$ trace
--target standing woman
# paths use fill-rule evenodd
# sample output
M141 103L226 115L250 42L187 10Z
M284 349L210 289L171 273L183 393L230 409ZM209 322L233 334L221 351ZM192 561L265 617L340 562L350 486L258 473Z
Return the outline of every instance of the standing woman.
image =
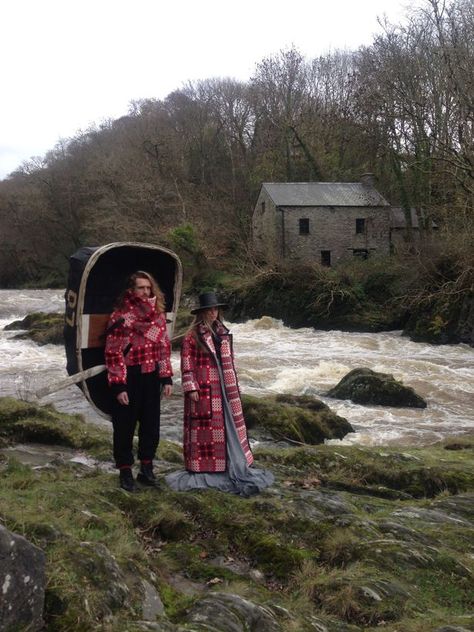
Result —
M119 470L120 486L128 492L136 491L132 470L134 459L132 450L134 433L138 421L138 458L140 462L140 471L136 479L144 485L155 486L156 480L153 470L153 463L160 436L160 397L161 385L166 398L172 393L172 372L170 359L171 347L166 327L165 303L164 296L152 275L139 270L129 277L126 289L120 297L108 323L105 353L108 381L113 397L112 417L113 431L113 452L116 466Z
M245 496L257 493L273 483L274 477L269 471L252 468L253 456L249 446L233 355L232 336L220 318L218 309L226 305L219 303L214 291L199 296L199 306L191 311L195 319L183 341L181 352L182 387L185 395L184 410L184 427L183 446L186 471L174 472L166 477L167 483L177 491L207 488L215 488Z

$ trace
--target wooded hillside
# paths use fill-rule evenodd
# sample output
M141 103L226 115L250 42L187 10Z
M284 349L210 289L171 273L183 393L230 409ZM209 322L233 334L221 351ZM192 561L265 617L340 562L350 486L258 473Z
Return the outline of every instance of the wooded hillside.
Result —
M426 230L434 218L442 232L466 241L473 231L474 163L474 5L471 0L426 0L400 25L385 24L371 45L354 52L334 52L315 59L305 59L296 49L284 50L258 63L250 80L244 83L228 78L214 78L186 85L161 100L148 99L132 103L128 115L81 132L72 138L60 141L47 155L24 164L0 184L0 286L14 286L27 283L63 283L68 258L78 247L128 239L177 245L198 261L200 247L215 261L252 260L249 222L261 181L357 181L363 172L375 172L378 189L391 203L423 210Z

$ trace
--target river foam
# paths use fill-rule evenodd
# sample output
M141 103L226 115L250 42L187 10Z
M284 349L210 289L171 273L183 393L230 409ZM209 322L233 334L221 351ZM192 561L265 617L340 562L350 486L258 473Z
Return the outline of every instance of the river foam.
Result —
M334 331L319 331L308 328L292 329L284 326L281 321L266 316L240 324L231 324L240 385L244 393L260 396L270 393L289 393L297 395L311 395L321 399L340 415L348 419L356 431L345 438L341 443L370 445L429 444L447 437L474 434L474 350L466 345L451 345L439 346L412 342L396 331L375 334ZM66 376L64 348L53 345L38 346L32 342L12 339L17 332L3 332L3 326L34 311L63 311L63 292L54 290L0 290L0 394L18 397L26 390L34 390ZM366 367L393 375L414 389L429 402L426 409L399 409L376 406L360 406L350 402L327 398L324 394L349 371L357 367ZM175 397L163 404L162 437L174 440L181 440L182 399L180 395L179 355L174 351L172 360L175 377ZM108 423L93 410L77 387L72 386L45 399L64 412L78 412L96 423Z

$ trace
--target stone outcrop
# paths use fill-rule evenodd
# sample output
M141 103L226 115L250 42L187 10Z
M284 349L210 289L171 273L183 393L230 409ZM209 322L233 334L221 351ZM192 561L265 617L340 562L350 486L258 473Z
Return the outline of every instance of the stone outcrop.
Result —
M338 399L351 399L355 404L370 405L377 405L397 407L405 407L426 408L426 401L415 392L413 388L406 386L389 374L375 372L367 368L356 368L351 371L333 388L328 391L327 396Z
M64 324L64 315L56 313L35 312L28 315L24 318L13 322L5 326L5 330L24 330L26 331L16 335L15 338L22 339L31 339L38 344L64 344L63 332Z
M424 304L422 308L411 312L403 329L403 333L416 342L426 342L434 344L443 344L464 343L474 347L474 295L472 290L462 296L456 297L451 301L442 296L437 300L433 299L430 304Z
M203 630L219 630L223 632L280 632L284 629L278 620L278 615L270 610L234 594L214 593L205 598L198 601L187 615L186 622L197 625Z
M275 440L314 444L323 443L325 439L341 439L347 434L354 431L349 422L344 418L337 415L325 404L319 400L309 396L297 396L282 394L260 398L244 395L242 399L244 414L251 436L261 436L265 434Z
M45 572L45 555L42 550L32 544L22 536L12 533L0 524L0 629L5 631L14 630L28 630L32 632L39 630L43 627L43 619L42 619L46 581Z

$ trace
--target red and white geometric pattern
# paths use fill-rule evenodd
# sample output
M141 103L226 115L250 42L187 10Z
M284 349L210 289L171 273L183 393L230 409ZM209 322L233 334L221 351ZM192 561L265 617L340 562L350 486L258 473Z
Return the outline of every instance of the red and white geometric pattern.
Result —
M172 371L170 358L171 348L166 326L166 317L164 313L158 313L154 307L154 303L146 299L142 299L133 292L128 292L125 296L123 309L114 311L111 315L108 324L109 328L122 319L122 323L112 329L106 338L105 355L109 384L127 384L127 366L140 365L142 373L149 373L158 368L160 378L171 377ZM127 354L124 357L124 350L131 345Z
M186 469L192 472L222 472L226 470L226 439L221 387L217 365L217 356L211 333L203 327L199 327L196 333L199 338L199 345L193 332L188 333L183 340L181 355L182 386L185 393L197 391L207 395L210 391L211 417L209 415L207 397L195 403L185 395L183 442L185 465ZM233 419L244 454L249 465L253 464L253 456L249 446L234 361L232 343L232 336L224 325L217 320L217 333L221 339L220 356L224 379L224 389L231 408Z

